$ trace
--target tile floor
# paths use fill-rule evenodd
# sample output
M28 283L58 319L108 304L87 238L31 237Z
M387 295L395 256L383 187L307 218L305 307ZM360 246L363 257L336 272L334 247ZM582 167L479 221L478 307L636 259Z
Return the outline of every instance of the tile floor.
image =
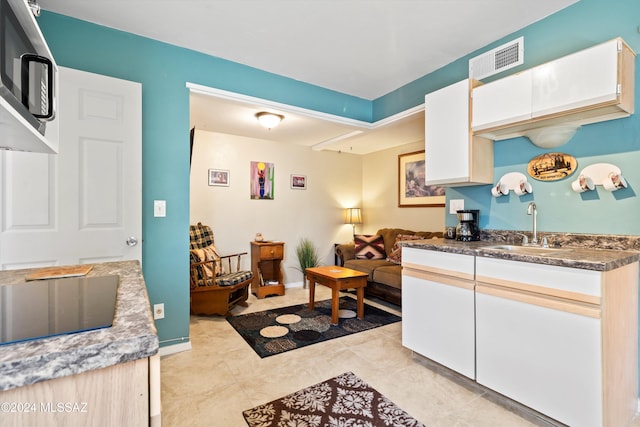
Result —
M247 427L241 411L270 401L348 371L353 372L403 409L429 427L460 426L517 426L551 425L518 408L510 410L503 404L494 403L500 399L480 388L458 380L441 368L412 353L401 345L401 322L261 359L221 316L206 317L192 316L190 325L191 351L164 356L161 361L163 426ZM236 307L232 313L239 314L308 302L308 289L288 288L285 296L271 297L260 300L250 295L249 307ZM330 289L318 285L315 300L330 299Z

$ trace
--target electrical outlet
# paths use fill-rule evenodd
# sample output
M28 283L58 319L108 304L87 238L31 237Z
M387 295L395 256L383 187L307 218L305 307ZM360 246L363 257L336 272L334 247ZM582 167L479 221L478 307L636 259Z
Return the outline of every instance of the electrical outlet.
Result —
M449 213L452 214L456 214L458 210L464 210L464 199L451 199L449 202Z
M153 309L154 319L156 320L165 318L164 303L160 303L158 304L154 304Z

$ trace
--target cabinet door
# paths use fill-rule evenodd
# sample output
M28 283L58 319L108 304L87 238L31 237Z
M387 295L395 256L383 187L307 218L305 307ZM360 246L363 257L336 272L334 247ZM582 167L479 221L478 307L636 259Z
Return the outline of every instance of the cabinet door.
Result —
M474 88L472 92L472 130L477 131L529 119L531 118L532 86L532 71L529 70Z
M473 281L465 278L473 276L474 256L422 250L404 247L403 252L402 303L403 311L402 334L404 346L420 354L470 378L475 378L475 334Z
M599 319L526 303L485 293L483 285L476 288L476 334L477 382L566 424L578 426L602 426L602 391L600 323Z
M564 57L533 69L533 84L532 107L533 118L579 108L617 99L618 69L618 40L613 40Z
M422 355L470 378L475 379L474 294L472 285L463 286L434 280L427 280L415 277L403 275L403 288L402 292L403 306L402 338L404 346Z
M425 138L426 180L427 184L441 184L468 181L470 169L469 97L469 79L462 81L425 95Z

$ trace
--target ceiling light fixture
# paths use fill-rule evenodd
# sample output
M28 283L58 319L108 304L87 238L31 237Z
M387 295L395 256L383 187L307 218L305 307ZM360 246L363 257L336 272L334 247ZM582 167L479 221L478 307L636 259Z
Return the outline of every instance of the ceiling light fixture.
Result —
M260 112L255 115L259 123L266 128L269 129L275 128L284 118L284 116L277 114L266 112Z

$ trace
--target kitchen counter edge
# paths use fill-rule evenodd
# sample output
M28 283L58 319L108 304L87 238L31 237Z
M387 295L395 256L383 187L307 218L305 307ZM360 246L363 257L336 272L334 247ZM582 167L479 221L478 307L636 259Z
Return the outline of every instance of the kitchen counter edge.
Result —
M597 271L607 271L616 269L640 260L640 252L581 247L574 247L566 246L570 251L537 255L518 253L486 248L490 246L503 243L494 241L485 241L465 242L439 238L424 240L410 240L401 242L401 246L421 249L509 260Z

